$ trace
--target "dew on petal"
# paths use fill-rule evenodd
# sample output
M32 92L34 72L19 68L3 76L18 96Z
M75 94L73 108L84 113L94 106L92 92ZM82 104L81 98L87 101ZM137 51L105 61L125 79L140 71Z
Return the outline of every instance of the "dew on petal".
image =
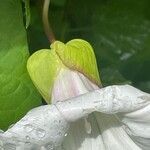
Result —
M28 132L28 133L32 131L33 130L33 126L29 124L26 124L28 125L24 125L26 126L24 127L26 132Z
M30 137L28 136L26 136L27 143L29 140L30 142Z
M53 143L49 143L45 148L47 149L45 150L54 150L54 144Z
M43 145L40 150L47 150Z
M43 138L44 137L46 133L45 130L38 128L36 131L36 133L39 138Z
M66 137L68 134L66 132L64 136Z

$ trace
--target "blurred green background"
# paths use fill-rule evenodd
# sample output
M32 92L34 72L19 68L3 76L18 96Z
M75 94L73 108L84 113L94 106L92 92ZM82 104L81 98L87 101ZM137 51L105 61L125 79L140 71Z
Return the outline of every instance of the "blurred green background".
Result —
M150 10L149 8L150 4L149 0L92 0L51 0L49 15L51 24L57 39L66 42L72 39L77 38L81 38L86 40L90 42L94 49L96 55L101 78L104 86L115 84L123 84L127 83L139 88L145 91L150 92ZM49 43L43 31L42 20L42 6L43 0L32 0L30 5L31 9L31 20L30 25L27 31L30 53L42 48L49 48Z

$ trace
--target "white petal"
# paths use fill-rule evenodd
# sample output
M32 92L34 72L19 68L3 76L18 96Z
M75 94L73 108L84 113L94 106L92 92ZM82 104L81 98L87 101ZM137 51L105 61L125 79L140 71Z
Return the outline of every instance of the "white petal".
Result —
M65 150L132 150L132 149L136 150L140 150L140 149L131 139L127 134L123 128L124 126L112 115L107 115L100 113L92 113L88 118L88 122L91 124L91 128L88 123L85 128L85 123L86 123L84 119L78 121L74 123L72 123L69 133L66 137L62 145L62 149ZM53 88L52 95L52 102L54 103L59 100L60 101L80 95L98 88L98 87L85 77L85 76L78 72L73 71L66 69L62 69L57 77ZM89 126L89 131L91 129L91 134L88 133L87 128Z
M94 89L99 89L97 88L99 87L94 84L83 75L81 73L73 71L66 69L61 69L57 78L56 78L54 86L52 92L52 103L55 103L57 101L62 101L66 99L74 97L88 92L88 91L92 91Z

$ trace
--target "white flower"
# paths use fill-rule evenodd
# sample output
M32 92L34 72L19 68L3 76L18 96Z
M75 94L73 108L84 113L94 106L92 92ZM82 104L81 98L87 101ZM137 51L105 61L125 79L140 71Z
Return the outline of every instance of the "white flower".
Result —
M89 43L83 40L76 39L69 42L66 45L62 43L57 41L51 45L51 50L42 50L36 53L29 59L28 64L28 70L31 78L47 102L57 103L55 101L61 101L75 97L93 90L98 89L101 85L98 73L95 57L92 48ZM80 120L72 124L70 128L69 132L64 141L62 145L63 149L68 150L116 150L124 150L122 149L130 150L132 149L137 150L139 149L127 134L124 129L124 125L119 122L114 115L110 115L99 113L92 113L89 117Z
M116 115L109 115L96 112L94 112L86 118L73 123L72 123L69 131L68 134L62 144L62 149L65 150L140 150L140 149L132 140L129 136L124 129L126 127L121 123L119 121L115 116ZM56 79L54 85L52 92L52 101L55 102L58 100L64 100L75 96L79 96L80 95L98 88L99 87L94 84L90 81L90 80L80 73L76 71L72 71L68 69L62 69Z
M47 102L53 104L39 107L32 110L11 128L4 133L0 133L0 148L8 150L12 149L23 150L29 150L33 149L40 150L54 149L61 144L61 146L56 150L142 150L149 150L150 128L150 95L128 85L120 86L112 86L100 89L100 80L98 74L95 58L91 46L86 42L82 40L73 40L66 45L62 43L57 42L52 45L52 50L42 50L34 54L28 61L28 70L35 85ZM79 51L79 55L75 53Z

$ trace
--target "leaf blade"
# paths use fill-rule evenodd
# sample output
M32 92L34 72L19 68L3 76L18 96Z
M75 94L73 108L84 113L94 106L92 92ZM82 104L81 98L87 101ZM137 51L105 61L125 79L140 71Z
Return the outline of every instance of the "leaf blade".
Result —
M26 66L26 62L29 56L28 48L26 39L26 35L23 23L21 3L20 0L2 0L0 7L0 17L4 19L0 19L0 90L0 127L2 129L7 129L7 128L10 124L14 123L19 119L28 111L32 108L40 105L41 103L40 97L36 90L35 89L27 73ZM22 109L18 110L21 106ZM28 103L28 105L25 104ZM16 19L11 19L14 18Z

